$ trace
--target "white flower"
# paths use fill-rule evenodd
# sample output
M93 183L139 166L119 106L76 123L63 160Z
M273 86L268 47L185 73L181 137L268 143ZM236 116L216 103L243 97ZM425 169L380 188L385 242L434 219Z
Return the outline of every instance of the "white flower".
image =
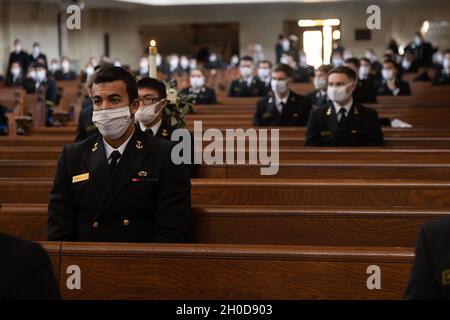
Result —
M173 115L171 118L171 126L173 126L177 125L178 121L177 120Z
M167 99L170 104L172 104L176 103L178 96L177 90L173 88L171 88L167 90Z

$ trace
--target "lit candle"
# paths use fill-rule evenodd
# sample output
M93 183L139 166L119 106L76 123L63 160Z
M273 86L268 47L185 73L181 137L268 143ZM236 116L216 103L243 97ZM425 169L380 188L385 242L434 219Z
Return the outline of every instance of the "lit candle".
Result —
M157 78L157 66L156 62L157 52L156 42L155 40L151 40L150 42L149 53L149 77L152 78Z

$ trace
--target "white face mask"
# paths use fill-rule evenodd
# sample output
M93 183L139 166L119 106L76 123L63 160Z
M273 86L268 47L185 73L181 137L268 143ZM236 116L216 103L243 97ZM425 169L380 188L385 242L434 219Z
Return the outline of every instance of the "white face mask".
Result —
M233 56L231 59L231 64L233 65L237 65L239 62L239 57L237 56Z
M209 58L209 61L212 62L216 62L217 60L217 55L213 54L211 54Z
M121 67L122 65L120 61L116 61L115 63L114 61L114 66L117 67Z
M286 93L289 90L288 85L288 81L286 80L273 80L272 78L271 83L271 88L273 92L277 95L281 95Z
M68 72L70 68L70 63L66 61L62 62L62 68L64 72Z
M39 55L40 53L40 47L34 47L33 50L33 54L35 57Z
M162 60L161 54L160 56L159 53L156 57L156 63L157 67L161 66Z
M44 81L46 77L46 71L44 70L40 70L36 72L36 79L39 81Z
M57 63L53 63L50 68L52 72L54 72L58 70L59 70L59 64Z
M407 70L411 67L411 62L407 60L403 60L402 63L402 67Z
M21 69L19 68L15 68L17 67L11 69L11 73L14 77L18 77L20 75L21 71Z
M376 60L376 58L374 54L370 52L366 52L365 55L365 57L371 61L372 62Z
M290 44L289 40L285 39L287 40L283 40L281 43L283 50L284 51L288 51L290 48Z
M314 78L314 85L317 90L322 90L326 89L327 85L327 81L326 80L322 78L316 78L318 77Z
M422 44L422 39L420 37L416 36L414 41L417 46L418 44L418 46Z
M252 76L252 68L250 67L240 67L240 71L241 75L245 78L247 78L251 76Z
M16 45L15 48L16 53L19 53L22 49L23 48L19 45Z
M257 72L258 72L258 77L262 79L266 79L266 78L270 77L270 69L264 68L259 68Z
M175 70L178 67L179 61L177 58L174 58L169 61L171 71Z
M88 77L90 77L94 72L94 68L92 66L88 66L90 67L87 67L85 71L86 71L87 78Z
M193 60L190 60L189 65L190 69L193 69L197 68L197 61L195 59L191 59Z
M359 78L362 79L367 79L367 78L369 74L369 67L365 66L361 66L359 70Z
M440 53L436 53L433 59L435 63L440 64L442 64L444 59L444 56L439 52Z
M33 70L27 73L29 74L26 76L35 80L37 79L37 74L35 70Z
M135 119L143 124L147 124L153 122L158 116L161 112L163 108L162 108L157 112L156 113L156 108L159 102L156 103L148 106L141 105L135 115Z
M328 98L332 101L337 103L341 103L348 99L352 93L351 92L347 92L347 88L351 87L348 85L346 86L342 86L334 87L328 86L327 93Z
M187 69L189 66L189 61L186 59L182 59L180 62L180 64L183 69Z
M343 59L344 57L344 61L345 60L349 59L353 57L353 54L350 52L344 52Z
M395 75L394 70L390 69L383 69L382 71L382 75L385 80L393 80L395 79Z
M191 86L195 89L199 89L202 88L205 82L205 81L204 77L192 77L190 78L190 82Z
M443 68L447 70L449 70L450 68L450 59L444 59L443 62Z
M148 69L149 67L148 62L147 60L144 60L140 61L140 72L141 74L145 74L148 73Z
M345 63L344 62L341 58L333 58L332 61L334 66L337 67L341 66Z
M283 56L282 58L281 56L280 63L283 64L288 64L289 61L287 57Z
M128 128L131 122L131 116L129 106L124 106L124 107L113 109L97 110L99 111L94 110L93 113L92 120L95 125L103 136L107 138L112 140L120 138L124 134Z

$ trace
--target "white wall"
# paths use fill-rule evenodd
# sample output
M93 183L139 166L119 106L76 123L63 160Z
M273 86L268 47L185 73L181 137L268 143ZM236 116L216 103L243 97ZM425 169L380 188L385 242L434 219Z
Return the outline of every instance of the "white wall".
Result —
M172 7L127 6L123 9L100 9L87 8L82 14L82 31L68 31L68 42L69 56L79 61L82 66L91 56L100 56L103 52L103 34L107 31L110 35L111 57L118 57L136 67L142 46L138 32L140 25L165 24L223 22L238 22L240 26L240 42L242 51L250 41L263 44L267 58L274 59L274 44L278 34L283 31L283 21L313 18L340 18L343 42L346 47L352 48L356 55L361 55L366 47L374 47L380 56L389 38L394 37L402 44L406 44L425 19L450 21L450 1L440 0L397 0L373 1L360 0L336 3L280 4L199 6ZM50 59L58 56L57 31L57 14L59 9L56 5L48 4L43 5L10 1L5 12L5 1L0 1L1 26L0 35L0 65L4 66L14 38L20 37L28 50L34 40L39 41ZM369 42L356 42L353 38L355 29L365 27L367 17L366 9L369 4L379 4L382 10L382 30L372 32L373 40Z

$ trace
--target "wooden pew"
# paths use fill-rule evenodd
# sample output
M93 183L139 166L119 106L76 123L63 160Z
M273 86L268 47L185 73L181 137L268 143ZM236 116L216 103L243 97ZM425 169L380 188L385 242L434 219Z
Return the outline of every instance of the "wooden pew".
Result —
M222 245L114 244L63 243L61 251L60 280L60 291L65 299L95 300L100 299L114 300L133 299L175 299L184 300L247 299L252 300L271 299L402 299L414 255L412 249L398 248L360 248L281 246L248 246ZM382 285L380 290L369 290L367 286L368 275L367 268L375 264L381 268ZM74 264L81 269L81 290L68 290L66 283L67 279L70 275L65 271Z
M260 179L193 179L192 184L192 205L196 206L251 205L276 206L331 207L361 207L384 208L389 207L433 210L450 209L450 182L428 181L354 180L330 180L266 179L262 184ZM48 202L52 181L48 179L0 178L0 188L2 192L0 199L1 203L12 203L43 204Z
M380 209L362 208L358 209L346 208L342 209L322 208L242 206L238 207L227 207L193 207L193 213L191 239L192 243L241 244L280 245L351 246L380 247L414 247L416 238L417 229L420 225L449 216L450 212L443 210L423 210L390 208ZM47 205L4 204L0 211L0 231L33 241L46 241L47 211Z
M268 166L246 164L242 165L235 164L231 165L224 164L220 165L197 165L195 171L194 178L207 178L240 179L257 178L272 179L276 178L289 179L353 179L351 178L382 180L388 179L409 180L450 180L450 164L444 164L436 162L414 163L391 163L387 158L384 162L374 163L370 161L355 162L351 161L303 161L299 160L280 163L278 173L273 176L261 175L261 168ZM56 161L48 160L0 160L0 178L53 178L56 170Z

